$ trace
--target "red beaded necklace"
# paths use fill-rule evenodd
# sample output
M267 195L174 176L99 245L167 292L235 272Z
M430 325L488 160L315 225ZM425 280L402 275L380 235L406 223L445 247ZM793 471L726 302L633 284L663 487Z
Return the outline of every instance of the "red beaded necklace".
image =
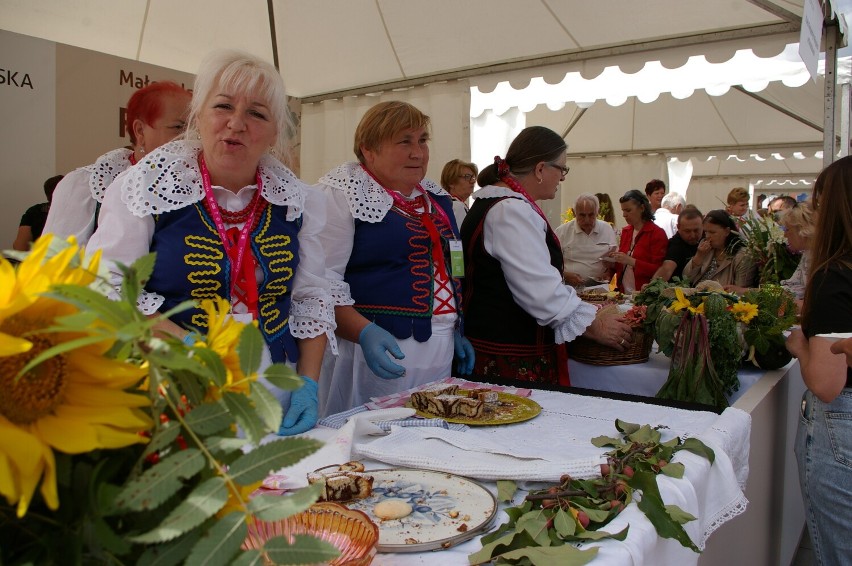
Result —
M261 191L257 190L251 201L247 205L244 209L237 211L229 211L224 209L217 203L218 208L222 219L226 224L240 224L246 222L254 209L255 205L261 197Z

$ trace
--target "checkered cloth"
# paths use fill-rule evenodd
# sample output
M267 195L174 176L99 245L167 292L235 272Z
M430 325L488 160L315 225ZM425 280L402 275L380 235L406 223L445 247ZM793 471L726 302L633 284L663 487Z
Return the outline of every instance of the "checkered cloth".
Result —
M381 397L371 398L371 401L364 405L370 410L374 410L405 406L412 392L422 390L439 385L457 385L462 389L468 389L487 388L495 391L512 394L523 397L529 397L531 394L531 389L497 385L478 382L473 382L459 378L452 377L448 377L443 379L393 394Z

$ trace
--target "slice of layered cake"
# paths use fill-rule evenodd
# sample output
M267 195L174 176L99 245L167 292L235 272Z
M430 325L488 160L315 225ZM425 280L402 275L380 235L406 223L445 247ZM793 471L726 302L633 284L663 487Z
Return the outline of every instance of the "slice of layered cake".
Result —
M360 465L360 471L353 471L352 462L328 469L322 469L306 474L309 484L325 482L325 487L319 498L322 501L344 502L369 497L372 493L374 479L372 475L363 472L363 465Z
M468 418L481 418L484 413L484 403L478 399L456 394L458 390L457 386L449 386L455 389L451 392L437 388L433 388L412 393L411 398L411 406L417 410L429 413L440 417L451 418L461 417Z

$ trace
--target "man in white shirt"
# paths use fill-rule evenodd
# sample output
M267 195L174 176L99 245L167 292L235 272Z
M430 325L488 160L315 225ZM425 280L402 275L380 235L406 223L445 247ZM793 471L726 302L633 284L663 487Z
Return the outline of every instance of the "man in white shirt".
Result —
M668 238L671 239L677 232L678 215L682 212L686 203L684 197L678 193L670 192L662 199L661 206L654 213L654 223L665 231Z
M574 207L575 219L556 228L555 231L560 241L565 265L564 270L564 281L573 286L594 284L608 278L608 265L600 259L616 248L616 239L614 230L607 222L598 219L599 201L595 194L583 193L577 197Z

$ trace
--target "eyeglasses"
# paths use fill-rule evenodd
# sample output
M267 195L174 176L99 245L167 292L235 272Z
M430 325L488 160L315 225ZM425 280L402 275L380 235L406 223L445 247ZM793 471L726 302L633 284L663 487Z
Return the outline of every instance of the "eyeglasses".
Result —
M469 182L476 179L476 175L469 173L468 174L464 174L459 176L459 178L462 178Z
M564 166L549 162L546 164L561 171L561 177L565 177L570 170L570 168L566 166Z

